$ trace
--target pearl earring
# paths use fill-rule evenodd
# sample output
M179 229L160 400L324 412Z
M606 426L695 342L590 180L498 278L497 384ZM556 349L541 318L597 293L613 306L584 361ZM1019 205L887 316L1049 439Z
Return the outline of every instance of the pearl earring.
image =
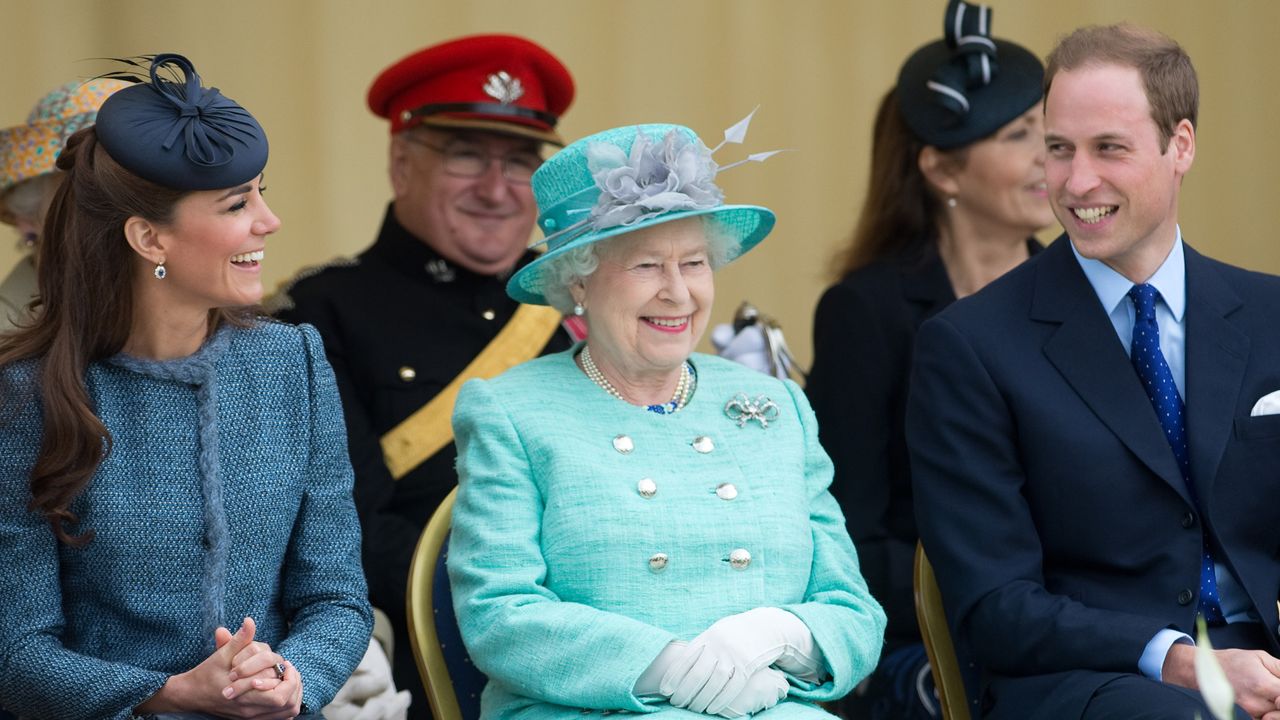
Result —
M954 208L958 206L958 202L956 197L952 196L947 198L947 204L949 208Z
M163 280L167 274L163 258L155 267L153 271L154 277L158 280Z
M583 316L585 313L585 307L580 303L575 303L573 309L573 314L576 316Z

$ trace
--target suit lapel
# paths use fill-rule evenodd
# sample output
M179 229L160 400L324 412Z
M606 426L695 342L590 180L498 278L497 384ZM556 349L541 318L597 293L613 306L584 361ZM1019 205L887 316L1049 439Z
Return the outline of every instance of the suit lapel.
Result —
M1049 360L1096 415L1131 452L1184 498L1189 499L1177 462L1162 431L1154 410L1105 311L1071 251L1065 234L1046 250L1038 266L1032 308L1032 319L1060 325L1045 344L1044 351Z
M1233 419L1250 348L1249 339L1226 318L1243 304L1241 298L1222 278L1210 262L1185 245L1187 288L1186 333L1186 418L1192 474L1202 499L1207 502L1211 497L1212 485L1233 425Z

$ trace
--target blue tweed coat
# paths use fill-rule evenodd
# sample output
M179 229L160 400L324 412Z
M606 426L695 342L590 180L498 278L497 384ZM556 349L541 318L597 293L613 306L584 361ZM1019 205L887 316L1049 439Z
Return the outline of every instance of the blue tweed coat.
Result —
M97 413L112 434L111 452L71 509L80 517L79 530L92 529L97 535L83 550L59 546L43 517L29 511L29 474L41 441L41 410L31 361L4 368L0 427L0 705L25 719L124 719L172 674L193 668L212 652L215 626L238 627L246 615L257 620L257 637L293 663L303 676L303 703L316 710L329 702L366 650L372 622L359 555L359 528L351 497L352 479L339 400L318 334L311 328L262 322L250 328L221 327L195 355L172 362L148 362L122 355L91 365L86 379Z
M698 384L690 404L674 415L657 415L618 401L586 378L568 351L527 362L490 381L472 380L461 389L453 420L459 451L460 489L453 517L449 569L460 628L475 664L491 678L481 701L485 718L579 718L584 709L636 711L695 718L697 714L633 696L634 682L670 640L691 639L722 617L761 606L780 606L804 620L826 657L833 678L818 687L795 682L787 699L762 715L771 719L823 715L811 702L840 698L876 666L886 618L866 588L839 509L828 491L833 466L819 445L815 419L800 388L713 356L693 355ZM739 392L773 399L780 413L766 428L754 420L741 427L725 415L725 404ZM751 554L745 568L728 562L735 549Z

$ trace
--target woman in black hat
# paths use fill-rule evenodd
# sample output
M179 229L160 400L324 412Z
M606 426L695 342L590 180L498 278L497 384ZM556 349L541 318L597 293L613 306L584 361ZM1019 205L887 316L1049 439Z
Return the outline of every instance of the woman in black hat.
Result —
M896 85L881 101L875 124L870 182L858 226L838 265L838 282L826 291L817 308L814 326L814 362L806 390L820 423L821 441L837 466L832 491L842 507L872 594L883 603L889 617L884 656L864 695L847 701L858 717L903 718L937 717L937 707L915 617L912 590L912 562L917 541L904 429L904 415L913 340L920 323L958 298L973 293L1041 248L1031 235L1054 222L1045 191L1043 166L1042 65L1032 53L1011 42L989 37L990 9L952 0L946 11L945 38L918 49L903 65Z
M204 88L189 61L175 54L151 59L148 79L113 94L100 109L96 124L72 135L57 162L66 175L52 202L38 258L40 300L31 324L0 343L0 575L0 705L26 719L93 720L186 712L182 717L292 718L327 704L366 651L371 626L339 399L316 331L259 320L253 309L263 295L259 271L267 237L281 224L263 200L262 171L267 159L267 138L252 115L214 89Z

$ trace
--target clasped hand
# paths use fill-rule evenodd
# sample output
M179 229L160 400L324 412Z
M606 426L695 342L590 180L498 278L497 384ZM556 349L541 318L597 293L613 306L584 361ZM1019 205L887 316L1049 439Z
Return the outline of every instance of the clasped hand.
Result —
M773 706L787 695L789 684L783 671L801 677L818 677L822 671L822 660L814 656L812 639L806 626L794 615L778 608L763 607L722 618L693 640L682 655L673 662L662 677L659 690L670 698L671 705L695 711L732 717L758 712Z
M271 650L267 644L253 641L257 626L251 618L247 618L234 636L225 628L219 627L215 632L215 652L191 670L171 677L162 689L135 710L142 712L202 712L222 717L261 720L287 720L301 713L302 682L300 674L289 662ZM276 663L285 667L283 678L277 676Z

